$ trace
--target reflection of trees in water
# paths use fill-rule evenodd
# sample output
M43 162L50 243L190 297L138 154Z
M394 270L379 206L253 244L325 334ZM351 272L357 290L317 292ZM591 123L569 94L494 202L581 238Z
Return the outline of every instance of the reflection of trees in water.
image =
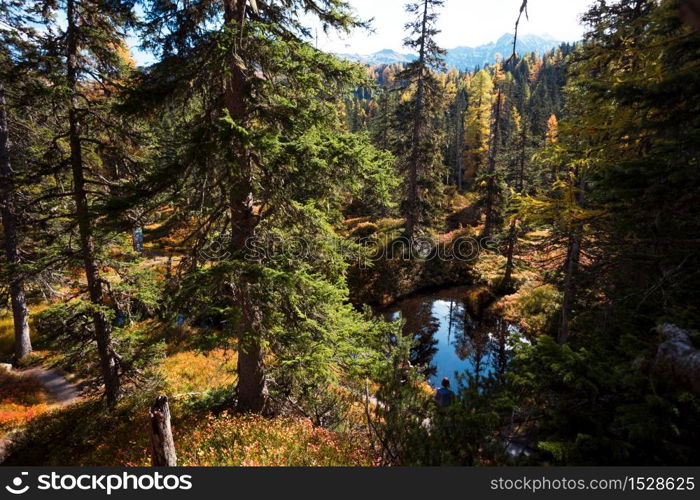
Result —
M473 367L473 375L478 383L482 375L489 372L491 367L497 374L501 375L505 372L508 362L508 355L507 344L509 333L508 324L499 317L486 314L480 318L472 317L466 303L461 307L451 308L452 313L448 323L455 329L455 339L453 343L457 356L462 360L470 360Z
M403 304L401 314L405 321L403 329L404 335L413 335L413 338L417 341L411 350L410 360L412 365L423 367L422 373L427 377L434 375L437 369L432 363L433 358L437 350L435 346L438 344L438 340L434 337L440 326L440 319L433 316L432 311L433 302L430 300L408 300Z
M507 348L510 332L508 323L499 317L494 318L495 326L494 335L492 339L492 343L494 350L494 366L496 373L500 376L505 374L509 360L509 352Z
M453 347L458 358L463 361L468 360L473 367L472 374L477 382L489 373L494 373L498 376L505 373L509 361L508 340L510 332L508 324L499 317L486 312L478 316L470 313L472 309L466 299L443 299L433 296L419 298L407 299L400 304L400 316L404 319L403 335L411 335L417 341L411 351L410 361L415 366L420 366L426 377L434 376L437 372L437 367L432 364L439 341L434 335L440 328L447 331L447 343ZM433 308L437 300L449 300L448 314L440 317L433 316ZM387 318L398 319L395 313Z

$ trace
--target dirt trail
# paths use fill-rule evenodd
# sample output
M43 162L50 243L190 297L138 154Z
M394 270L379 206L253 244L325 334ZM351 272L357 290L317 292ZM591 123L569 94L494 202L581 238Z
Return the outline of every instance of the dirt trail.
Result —
M60 405L66 405L75 401L79 397L79 392L75 385L71 384L61 373L53 369L48 369L37 367L19 372L22 374L36 379L44 386L54 402Z

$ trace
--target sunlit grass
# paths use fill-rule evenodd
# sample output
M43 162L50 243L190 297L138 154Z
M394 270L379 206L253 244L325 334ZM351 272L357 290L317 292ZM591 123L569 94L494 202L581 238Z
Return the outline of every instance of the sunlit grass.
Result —
M498 311L506 321L518 325L528 334L534 336L546 333L559 310L559 305L561 301L561 295L557 289L551 285L537 285L529 283L522 287L514 294L502 298L496 305Z
M14 323L11 311L5 310L0 313L0 359L6 359L8 362L14 351ZM40 303L29 306L29 318L30 334L33 344L36 339L36 331L33 320L34 315L46 309L51 304L45 303Z
M221 349L217 349L207 352L189 351L179 352L169 356L164 360L159 369L164 378L169 390L173 394L203 392L215 388L234 384L237 380L236 371L236 363L237 357L233 351Z

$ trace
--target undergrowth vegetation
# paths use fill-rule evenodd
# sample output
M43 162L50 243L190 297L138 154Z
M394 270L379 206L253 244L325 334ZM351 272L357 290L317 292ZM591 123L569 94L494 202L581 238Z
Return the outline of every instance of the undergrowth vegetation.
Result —
M30 377L11 373L0 368L0 439L9 430L22 426L41 414L49 410L49 401L45 390L41 383Z
M283 417L271 419L260 416L232 414L222 409L226 404L225 391L212 390L207 395L188 395L172 398L170 403L173 420L173 432L181 465L224 466L256 465L261 466L349 466L372 465L374 460L365 434L349 432L340 433L314 426L308 419L297 417ZM6 465L31 463L37 465L150 466L150 452L148 408L157 393L151 392L125 398L110 412L105 412L101 400L89 399L35 418L28 422L23 432L9 449Z

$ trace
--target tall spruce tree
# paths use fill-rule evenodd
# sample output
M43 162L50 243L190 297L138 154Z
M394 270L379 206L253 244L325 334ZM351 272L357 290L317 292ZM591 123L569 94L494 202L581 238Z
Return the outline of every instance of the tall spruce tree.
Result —
M10 133L5 86L4 81L7 75L0 75L0 199L5 251L8 267L7 273L9 284L9 291L13 315L14 333L14 346L15 361L18 361L32 351L28 319L29 315L26 302L24 286L24 277L18 268L20 264L17 211L14 174L11 162L11 150ZM0 62L5 67L10 64L4 54L0 54Z
M78 235L80 258L85 271L94 337L99 358L106 399L113 404L120 395L121 358L113 345L104 280L100 271L99 247L96 243L96 214L94 205L109 193L110 183L101 170L106 149L114 157L126 138L122 133L124 127L111 111L110 102L126 69L124 50L127 25L133 20L133 2L125 1L105 2L93 0L38 1L28 10L40 16L44 30L37 30L37 39L43 48L36 69L50 84L56 126L53 153L58 164L69 166L74 210L72 216Z
M503 278L499 286L503 292L513 291L513 274L515 267L515 256L518 239L518 227L519 223L517 213L513 213L517 206L514 200L525 194L526 167L529 157L527 121L523 119L515 106L513 106L512 115L513 119L510 144L511 148L508 177L510 192L509 203L507 208L511 210L511 218L507 237L506 250L506 265Z
M433 71L444 69L443 57L446 52L435 43L435 37L439 32L436 27L438 16L437 9L443 6L444 0L421 0L406 4L406 11L415 18L405 26L410 35L404 40L404 46L418 53L418 58L407 65L396 77L404 89L408 88L411 92L411 97L397 108L397 128L401 131L393 149L397 154L400 167L405 176L406 193L402 211L406 221L405 236L411 240L427 224L428 194L439 192L435 184L440 182L440 174L438 170L442 164L441 153L443 134L439 127L444 114L443 88Z
M203 0L187 2L143 1L146 17L144 36L148 47L157 52L158 62L142 75L134 100L149 99L149 107L167 103L181 136L167 138L159 147L158 165L146 188L176 194L187 188L200 193L196 216L202 223L192 234L191 267L180 287L181 306L201 315L214 306L225 314L227 331L236 337L238 358L237 408L241 411L264 412L271 388L265 359L273 351L277 365L286 368L274 375L273 391L289 399L292 384L309 385L319 374L332 375L325 367L340 351L328 351L328 343L348 330L339 324L347 310L342 259L329 243L336 239L327 223L340 201L373 167L378 174L388 161L362 138L344 131L338 110L349 91L366 83L364 69L313 48L303 19L314 15L325 28L345 30L362 25L352 17L349 6L341 0L297 0L286 2L227 0ZM228 242L214 266L198 269L199 252L213 234ZM325 251L289 255L276 239L301 239L306 246L313 243ZM202 192L202 179L209 179L206 191Z
M484 225L483 236L487 238L491 237L495 229L497 222L496 208L497 184L497 164L502 138L502 122L503 110L506 106L504 92L499 88L496 93L493 114L493 124L491 132L491 144L489 151L488 166L484 176L482 176L482 182L486 184L485 203L485 221Z

